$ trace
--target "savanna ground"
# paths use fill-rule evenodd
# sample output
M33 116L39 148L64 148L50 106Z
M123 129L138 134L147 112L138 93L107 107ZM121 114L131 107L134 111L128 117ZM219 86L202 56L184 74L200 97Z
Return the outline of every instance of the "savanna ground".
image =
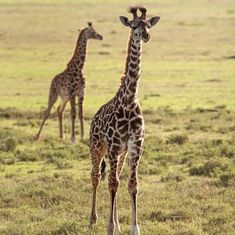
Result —
M161 15L160 23L151 31L152 42L144 45L141 78L139 96L146 123L146 133L145 148L139 171L139 219L142 235L172 235L220 234L233 235L235 230L235 95L235 2L231 0L197 0L160 0L146 2L150 15ZM119 80L125 64L125 52L127 43L128 29L122 26L118 19L118 15L127 15L126 7L134 1L50 0L0 0L0 234L87 234L87 228L91 202L90 159L87 142L73 145L69 141L70 131L69 104L65 117L65 130L67 139L63 142L58 139L58 121L55 114L56 105L43 131L41 140L37 143L32 140L38 129L41 114L47 103L49 84L54 75L63 71L73 51L78 33L77 29L83 28L88 20L92 21L96 30L104 36L104 41L89 41L89 54L85 69L85 75L87 80L85 106L86 135L88 139L89 124L93 115L100 106L112 97L119 85ZM118 198L122 234L128 234L130 226L130 199L127 191L128 165L126 164L122 177ZM106 178L99 188L99 221L94 230L94 234L105 234L106 220L108 215L109 197Z

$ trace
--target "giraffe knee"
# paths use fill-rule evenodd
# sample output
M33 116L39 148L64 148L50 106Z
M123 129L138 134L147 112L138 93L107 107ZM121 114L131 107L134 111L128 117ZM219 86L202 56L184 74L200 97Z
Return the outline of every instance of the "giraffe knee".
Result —
M92 178L92 185L93 187L97 187L99 185L100 181L100 175L97 176Z
M48 118L50 114L50 110L48 109L47 108L44 112L43 116L45 117L43 118Z
M79 113L79 119L83 119L84 117L82 113L80 111Z
M62 118L63 117L63 113L59 111L61 110L57 109L57 113L59 118Z
M78 99L79 105L83 103L84 97L82 94L81 95Z
M119 179L117 178L113 178L109 177L109 185L108 183L109 187L109 190L116 193L118 189L119 183Z
M72 110L71 113L71 117L72 119L76 119L76 110Z
M91 174L92 184L94 187L98 185L100 181L101 177L101 173L100 175L99 171L95 170L92 170Z
M134 195L132 194L136 195L138 192L138 186L137 181L131 179L128 184L128 190L130 195Z

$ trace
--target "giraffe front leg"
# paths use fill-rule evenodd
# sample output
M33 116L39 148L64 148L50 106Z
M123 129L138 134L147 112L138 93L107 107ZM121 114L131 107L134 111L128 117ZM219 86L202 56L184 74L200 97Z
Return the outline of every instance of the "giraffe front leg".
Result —
M92 161L92 167L91 178L93 189L92 204L92 208L90 216L90 228L92 228L92 225L96 223L98 218L97 213L97 188L100 182L101 176L101 172L100 167L101 169L101 163L106 151L105 146L101 143L96 141L90 145L90 149Z
M143 139L141 138L133 141L134 140L129 141L128 148L129 157L130 173L130 177L128 185L128 189L131 199L132 214L131 227L131 235L139 235L140 233L137 216L137 206L138 186L138 167L139 163L142 153L142 149Z
M83 101L84 97L82 96L83 97L79 97L78 100L79 112L80 128L80 134L81 140L84 140L85 139L84 130L84 123L83 108Z
M76 112L75 101L75 97L71 97L73 98L70 98L71 108L71 119L72 123L71 128L71 139L72 143L75 143L75 126Z
M118 156L114 153L110 152L109 154L110 166L109 183L110 201L110 214L107 227L107 235L111 235L118 234L119 231L115 222L115 214L116 200L116 196L119 184L118 169Z
M100 172L100 170L99 159L96 159L93 164L92 169L91 176L93 189L92 204L92 208L90 216L90 226L91 228L93 224L96 224L98 218L97 213L97 188L100 182L101 177ZM93 156L94 158L94 155Z
M114 217L115 229L114 234L119 234L121 233L121 229L120 227L118 215L117 202L117 195L116 195L114 207Z
M114 209L114 220L116 225L115 228L115 234L117 234L121 233L121 231L119 221L118 215L117 202L117 195L116 197ZM125 152L121 154L118 159L118 170L117 168L118 174L118 178L120 178L121 173L123 169L124 163L126 158L127 152Z

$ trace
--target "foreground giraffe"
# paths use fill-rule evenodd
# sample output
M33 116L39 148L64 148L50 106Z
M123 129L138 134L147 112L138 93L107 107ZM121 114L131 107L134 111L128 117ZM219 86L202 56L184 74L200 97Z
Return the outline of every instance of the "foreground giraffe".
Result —
M48 106L44 112L43 119L38 132L35 138L36 140L39 139L42 129L48 117L49 117L50 111L57 99L59 95L62 101L57 109L59 120L60 138L64 139L63 138L63 116L65 107L68 101L70 101L71 107L71 117L72 125L71 140L74 144L75 140L75 135L76 103L76 95L78 98L78 102L80 125L80 131L81 139L84 140L84 129L83 106L85 83L85 79L83 73L83 69L86 57L87 47L87 43L89 39L94 39L101 40L104 38L95 31L91 23L89 22L87 27L80 31L73 57L72 57L65 70L61 73L55 76L51 83L49 95Z
M104 172L105 166L104 157L107 152L110 164L109 184L110 198L110 214L107 227L107 235L117 234L120 230L117 211L117 199L116 195L119 184L119 179L127 153L129 156L130 176L128 188L132 203L131 235L139 235L139 228L137 220L137 179L138 165L143 151L144 131L144 121L137 98L138 90L138 83L140 75L140 65L141 59L142 41L147 42L151 39L148 30L158 22L161 17L156 17L146 20L146 8L142 7L131 7L129 12L133 14L133 21L123 16L119 17L122 24L131 28L130 33L128 47L125 70L124 74L121 80L121 84L119 89L115 96L107 103L101 107L92 120L90 134L90 149L92 160L92 173L91 173L93 189L93 198L92 209L90 217L90 226L97 222L96 199L97 187ZM140 18L137 14L138 9L142 12Z

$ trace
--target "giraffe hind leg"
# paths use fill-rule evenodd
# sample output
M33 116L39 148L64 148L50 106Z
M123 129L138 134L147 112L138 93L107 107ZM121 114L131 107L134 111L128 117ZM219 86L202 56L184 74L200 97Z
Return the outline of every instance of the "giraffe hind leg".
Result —
M83 101L84 97L82 96L78 98L78 109L80 124L80 137L82 141L85 139L84 130L84 123L83 108Z
M131 199L132 214L131 229L131 235L139 235L140 233L138 222L137 213L137 206L138 186L138 168L139 162L142 154L143 148L142 150L143 139L141 136L139 139L137 138L133 140L129 140L129 144L128 151L129 156L130 176L128 185L128 189Z
M117 193L119 185L118 164L120 155L115 152L117 151L112 151L110 148L109 153L110 171L109 178L109 182L110 202L110 215L108 220L107 231L107 235L111 235L118 234L120 230L120 228L119 224L116 224L115 213L117 216L116 211L117 213L116 202Z
M51 86L48 102L48 106L46 110L44 111L43 115L43 119L40 126L39 130L36 136L35 135L35 140L38 140L40 137L41 132L44 125L50 114L51 109L56 101L58 97L58 95L55 88L51 85Z
M72 121L71 128L71 142L74 143L75 143L75 126L76 114L75 97L71 97L70 99L71 109L71 123Z

